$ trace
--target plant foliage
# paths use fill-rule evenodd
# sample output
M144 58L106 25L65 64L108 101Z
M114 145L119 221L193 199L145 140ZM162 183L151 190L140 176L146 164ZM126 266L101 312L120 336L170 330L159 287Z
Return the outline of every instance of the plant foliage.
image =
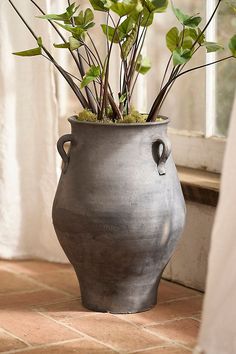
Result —
M215 62L206 64L196 67L185 69L185 67L197 53L200 48L204 48L207 54L225 49L221 44L207 41L205 33L223 0L218 0L214 12L206 24L202 26L202 17L198 14L188 14L167 0L89 0L89 7L82 11L79 2L65 1L66 7L64 12L59 14L46 14L36 1L29 0L40 12L39 19L48 20L61 39L61 43L55 43L54 47L60 49L67 49L73 59L78 72L77 76L71 74L68 69L61 68L51 53L44 45L42 40L25 21L24 17L16 7L13 0L7 0L11 5L34 37L37 43L37 47L12 54L27 57L42 55L51 61L66 80L77 97L84 110L78 119L91 121L95 120L132 123L144 121L144 117L132 108L132 97L135 86L140 74L145 75L151 68L150 59L143 55L143 48L148 30L151 26L155 26L158 35L158 17L170 6L176 19L176 25L168 30L166 37L166 45L170 53L170 58L167 64L160 89L157 94L146 120L151 121L155 120L162 106L169 91L176 79L189 72L227 59L236 57L236 35L232 36L227 46L231 54ZM119 91L118 98L114 96L110 82L111 55L116 45L120 52L120 62ZM91 30L94 26L104 39L104 43L107 49L105 56L100 55ZM94 20L96 11L103 12L104 22L100 24ZM229 4L235 12L234 4Z

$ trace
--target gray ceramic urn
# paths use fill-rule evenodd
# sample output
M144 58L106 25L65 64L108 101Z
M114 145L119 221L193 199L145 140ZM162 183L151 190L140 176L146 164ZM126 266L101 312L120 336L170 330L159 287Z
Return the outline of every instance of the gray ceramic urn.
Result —
M58 149L64 164L53 207L53 222L60 243L75 270L80 283L82 302L86 308L97 311L116 313L132 313L148 310L157 303L157 290L162 273L172 254L183 229L185 217L185 205L175 166L171 154L170 146L167 136L168 119L163 117L163 121L158 123L134 124L109 124L80 122L73 117L69 119L73 133L62 136L58 142ZM71 142L68 154L64 150L64 142Z

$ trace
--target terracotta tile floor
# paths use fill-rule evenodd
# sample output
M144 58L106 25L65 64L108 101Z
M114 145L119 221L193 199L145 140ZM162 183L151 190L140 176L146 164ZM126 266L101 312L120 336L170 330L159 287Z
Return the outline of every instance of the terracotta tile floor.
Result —
M149 311L143 313L126 315L118 315L95 313L87 310L81 305L79 287L75 275L71 266L39 261L0 261L0 353L51 354L68 354L72 353L87 354L131 353L148 354L184 354L191 353L196 341L197 334L199 329L202 300L202 293L162 280L159 290L158 306Z

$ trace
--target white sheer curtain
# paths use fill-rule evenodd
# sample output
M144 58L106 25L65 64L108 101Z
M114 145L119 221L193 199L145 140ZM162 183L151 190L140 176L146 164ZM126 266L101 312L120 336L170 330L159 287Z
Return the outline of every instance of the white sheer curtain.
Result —
M236 97L232 114L231 122L224 163L220 199L213 231L211 245L207 284L203 314L203 320L200 333L199 342L199 350L196 349L196 353L213 354L232 354L236 353L236 259L236 159Z
M40 257L55 261L65 261L66 259L57 241L51 222L51 207L57 183L58 173L56 146L58 135L58 112L55 93L53 70L49 63L41 58L21 58L13 56L11 52L35 47L35 42L16 15L7 1L0 1L0 31L1 35L0 48L0 257L9 259L18 258ZM31 23L37 13L28 1L17 0L13 1ZM35 31L48 41L49 33L44 21L36 20L32 22ZM42 0L38 2L44 9L48 8L50 1Z

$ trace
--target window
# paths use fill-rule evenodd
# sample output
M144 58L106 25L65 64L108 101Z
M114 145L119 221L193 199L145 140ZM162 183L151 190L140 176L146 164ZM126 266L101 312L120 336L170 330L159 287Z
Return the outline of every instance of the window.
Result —
M236 87L236 66L234 60L229 60L216 67L216 114L215 135L226 136L228 131L229 121L233 106L235 97ZM232 33L236 33L236 21L235 12L229 7L227 2L223 2L219 11L217 19L216 28L217 37L219 42L225 43L230 36L232 36ZM218 55L217 59L221 57L223 55Z
M172 89L161 112L163 115L167 115L171 120L171 126L169 132L172 143L172 149L175 161L178 165L204 169L215 172L221 172L225 143L225 138L231 113L235 98L236 80L236 63L233 59L221 63L216 66L211 66L206 69L202 69L190 73L177 80ZM168 14L157 14L154 26L149 29L146 45L143 49L146 55L151 59L152 69L145 77L140 75L134 95L134 103L136 108L143 112L147 112L151 106L161 83L162 78L170 53L166 47L165 38L166 32L178 23L169 6ZM227 45L229 37L236 32L236 19L233 10L228 6L228 2L222 2L218 13L207 32L207 41L216 41ZM210 17L215 8L217 0L174 0L175 6L180 8L187 13L195 14L199 12L203 15L203 24ZM222 55L225 56L227 52L205 55L205 49L200 50L188 65L193 67L219 59ZM62 90L58 89L64 99L60 99L67 104L61 108L61 115L66 116L70 111L72 115L78 111L78 105L70 93L65 101L65 83ZM115 62L116 58L114 56L111 77L115 89L118 66ZM103 49L103 44L98 33L98 45L101 53Z
M166 102L163 113L167 113L173 121L169 132L172 142L174 158L177 164L217 172L221 171L227 131L231 113L235 98L236 80L236 64L233 59L221 63L216 66L210 66L205 69L201 69L179 79ZM206 33L208 41L217 41L227 46L230 36L235 33L236 25L235 14L228 4L223 3L219 10L217 15ZM215 0L197 1L199 2L192 1L178 0L178 7L184 9L190 13L198 13L205 14L206 20L210 17L215 8L217 1ZM211 62L221 58L227 55L227 50L221 53L216 53L205 55L205 51L199 52L198 56L191 61L189 67L200 65L205 62ZM160 31L162 37L175 20L170 12L168 24L165 17L159 17L158 21L163 21ZM160 46L155 54L156 58L161 57L156 63L162 62L165 48ZM151 38L148 48L155 48L156 37L153 32ZM152 81L157 83L159 79L154 77L152 72ZM146 87L148 96L151 96L148 86ZM156 49L148 49L152 51Z

